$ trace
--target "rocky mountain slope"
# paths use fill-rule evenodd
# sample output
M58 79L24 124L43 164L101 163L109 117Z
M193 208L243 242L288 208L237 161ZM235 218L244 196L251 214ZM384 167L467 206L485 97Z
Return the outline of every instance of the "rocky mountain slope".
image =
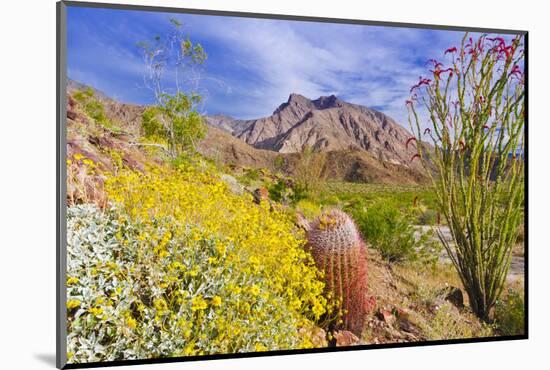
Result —
M279 172L292 176L295 172L301 156L300 151L274 150L267 146L250 144L244 139L259 138L273 134L295 138L302 129L295 126L294 120L312 111L314 115L338 115L339 109L343 112L363 108L353 106L338 99L329 97L311 101L299 95L292 95L287 103L283 104L275 111L274 118L266 118L254 121L238 121L225 116L207 116L208 129L205 138L198 144L197 149L203 155L217 162L236 168L250 167L255 168L266 168L273 172ZM100 126L83 113L83 108L80 103L71 98L76 91L88 88L87 86L71 80L68 87L68 127L67 136L69 153L81 152L95 161L109 163L103 157L105 152L116 150L121 154L124 163L134 168L143 168L149 148L136 145L141 139L141 116L145 106L121 103L96 90L93 95L102 103L106 115L117 128L116 132ZM425 182L426 178L421 170L398 161L371 155L373 144L367 150L357 145L344 145L339 140L351 142L350 136L344 136L345 128L329 128L337 121L323 121L318 124L326 128L326 133L319 127L311 129L323 136L330 145L320 148L314 145L313 147L327 152L326 164L323 170L326 178L333 180L395 184L415 184ZM393 136L392 144L399 148L397 142L404 134L402 129L391 127L389 122L381 129L377 137L382 138L382 131L387 132L386 136ZM304 146L314 142L314 138L304 141ZM260 126L264 126L263 133L259 131Z
M297 94L291 94L287 102L280 105L271 116L253 120L233 120L226 116L209 116L208 124L225 130L256 148L272 150L281 153L292 153L301 152L308 146L318 151L362 150L381 160L410 167L410 158L416 153L413 147L406 148L406 139L413 135L387 115L375 110L359 105L348 103L332 95L312 100ZM416 162L413 167L418 168Z

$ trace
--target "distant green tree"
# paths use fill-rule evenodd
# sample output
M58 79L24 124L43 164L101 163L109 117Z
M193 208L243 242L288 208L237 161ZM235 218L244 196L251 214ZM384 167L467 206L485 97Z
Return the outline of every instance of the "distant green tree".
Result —
M205 61L207 56L201 45L192 43L183 31L183 24L176 19L170 18L172 28L171 32L164 38L157 36L151 41L138 43L143 55L147 71L144 77L145 86L154 93L156 104L145 110L142 115L142 130L146 137L162 138L168 144L166 149L174 158L183 152L192 152L196 150L196 142L205 136L206 127L202 117L197 109L202 100L201 96L198 92L198 82L200 78L200 67ZM165 78L168 69L172 78Z

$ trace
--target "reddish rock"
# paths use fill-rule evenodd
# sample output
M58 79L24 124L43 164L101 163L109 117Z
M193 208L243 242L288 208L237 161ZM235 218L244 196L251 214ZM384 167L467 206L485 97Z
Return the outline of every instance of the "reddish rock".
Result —
M78 115L77 114L76 112L72 110L68 110L67 113L67 118L71 119L72 120L76 120Z
M258 204L259 204L263 201L265 201L269 200L269 194L268 190L264 187L263 187L255 190L253 194L254 198L254 201Z
M391 311L381 308L380 308L377 313L377 317L382 321L388 324L388 325L392 325L395 322L396 318L392 313Z
M343 331L338 331L333 334L334 338L336 341L336 346L339 347L356 345L360 344L360 340L356 335L349 331L341 330Z

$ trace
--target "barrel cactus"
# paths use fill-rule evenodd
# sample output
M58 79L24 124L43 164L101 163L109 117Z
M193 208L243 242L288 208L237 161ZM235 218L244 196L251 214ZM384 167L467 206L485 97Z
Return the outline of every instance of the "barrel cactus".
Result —
M333 297L339 306L340 316L329 325L331 330L348 330L360 337L364 325L366 316L372 305L371 301L367 296L367 272L366 247L353 220L345 213L339 210L332 210L324 213L305 227L307 235L308 247L318 268L324 273L327 292Z

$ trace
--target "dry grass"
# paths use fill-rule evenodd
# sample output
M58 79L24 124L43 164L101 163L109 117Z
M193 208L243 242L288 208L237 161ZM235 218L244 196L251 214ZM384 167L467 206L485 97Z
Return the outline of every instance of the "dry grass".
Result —
M445 298L450 287L456 287L464 291L458 276L451 265L439 264L432 270L415 265L388 265L375 250L370 249L369 254L369 292L376 297L377 303L376 312L384 311L394 313L389 321L396 320L392 324L375 317L371 318L369 325L363 336L363 340L367 343L399 342L464 338L475 338L491 336L498 334L492 327L482 323L469 309L467 297L464 293L464 308L457 308ZM404 316L406 320L399 319Z

